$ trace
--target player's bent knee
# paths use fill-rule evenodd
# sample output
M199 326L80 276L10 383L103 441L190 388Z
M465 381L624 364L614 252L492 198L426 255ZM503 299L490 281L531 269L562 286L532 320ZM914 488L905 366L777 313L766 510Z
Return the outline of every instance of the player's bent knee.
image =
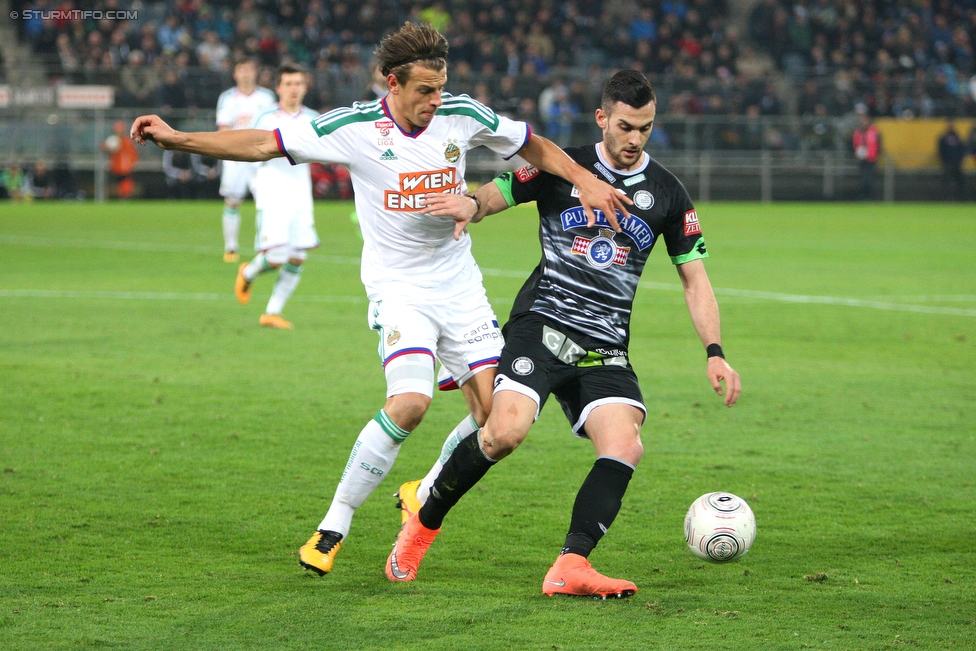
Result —
M644 450L641 440L640 440L639 436L632 441L628 451L628 462L635 466L639 463L643 456Z
M615 458L625 462L633 466L637 466L643 455L644 451L642 443L639 435L626 435L624 436L616 437L610 440L602 439L598 445L594 442L598 456Z
M388 397L383 411L401 428L409 432L418 427L431 403L431 398L425 395L416 393L406 393Z
M512 453L525 439L527 432L524 428L513 425L504 424L487 426L481 430L481 444L486 455L495 460L499 460Z
M289 260L289 247L275 247L266 250L264 253L267 261L271 266L276 267L281 266Z

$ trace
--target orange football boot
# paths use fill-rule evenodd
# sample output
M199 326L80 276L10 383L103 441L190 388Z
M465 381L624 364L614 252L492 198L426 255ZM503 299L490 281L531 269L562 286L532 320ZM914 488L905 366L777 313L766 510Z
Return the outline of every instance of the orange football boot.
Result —
M240 304L245 305L249 303L251 296L251 282L246 279L243 274L244 270L248 265L248 263L242 263L239 268L234 287L235 295Z
M395 495L398 499L397 503L397 507L401 512L401 525L404 525L411 516L418 512L422 505L417 496L417 492L422 480L413 480L402 484Z
M415 580L419 566L424 556L441 529L433 530L427 528L420 522L418 514L413 514L402 528L394 545L386 564L385 572L388 579L395 582L402 582Z
M546 575L543 584L543 593L550 596L558 594L593 597L603 599L628 597L636 593L638 589L633 582L606 577L594 570L586 558L578 554L568 553L560 556Z
M278 314L273 314L265 313L260 316L259 321L259 325L279 329L293 329L293 324L290 322L284 319Z

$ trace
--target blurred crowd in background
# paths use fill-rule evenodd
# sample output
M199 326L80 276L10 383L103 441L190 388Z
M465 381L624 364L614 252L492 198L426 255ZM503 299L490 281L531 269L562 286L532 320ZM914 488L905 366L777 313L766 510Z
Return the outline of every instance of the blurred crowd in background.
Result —
M848 115L860 108L876 116L976 116L976 0L761 0L752 3L723 0L608 0L601 2L566 0L435 0L422 4L393 0L244 0L240 2L105 0L97 2L41 0L12 3L21 10L112 9L136 10L137 20L32 19L19 21L21 37L44 63L49 80L115 85L118 106L165 108L213 108L219 93L230 85L231 62L246 55L257 58L263 66L261 85L271 86L274 67L285 60L307 65L314 83L306 104L320 111L374 97L383 90L371 63L372 50L382 37L407 20L432 22L451 42L449 92L469 94L501 112L527 120L551 135L567 121L556 118L590 113L596 106L603 81L613 68L631 67L644 71L655 84L668 115Z

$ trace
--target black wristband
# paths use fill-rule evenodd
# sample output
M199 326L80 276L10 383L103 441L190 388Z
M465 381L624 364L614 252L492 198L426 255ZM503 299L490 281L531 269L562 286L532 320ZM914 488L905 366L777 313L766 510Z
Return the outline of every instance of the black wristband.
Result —
M473 194L468 194L464 196L466 196L474 201L476 205L476 210L475 217L481 210L481 204L479 198Z
M721 345L716 343L711 343L706 348L707 358L716 357L725 358Z

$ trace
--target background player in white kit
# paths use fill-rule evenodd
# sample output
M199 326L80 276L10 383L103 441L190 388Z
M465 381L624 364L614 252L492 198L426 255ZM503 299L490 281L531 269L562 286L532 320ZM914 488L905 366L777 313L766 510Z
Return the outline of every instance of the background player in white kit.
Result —
M274 106L276 100L273 92L256 84L258 70L255 59L240 59L234 66L233 76L236 85L219 96L217 107L216 122L218 131L250 128L255 117ZM222 167L219 193L224 199L222 220L224 239L224 262L237 262L239 258L240 205L247 195L257 167L251 163L228 160Z
M235 285L235 295L242 304L249 303L253 281L258 275L276 269L280 269L272 294L265 311L259 319L259 325L290 330L293 324L280 317L284 306L298 284L308 249L318 247L319 241L314 224L311 173L309 164L292 165L284 157L258 163L252 186L256 205L256 224L255 247L259 254L249 262L240 265ZM276 90L279 100L278 105L256 117L252 123L251 128L271 130L294 123L306 123L319 114L301 104L308 88L305 69L293 64L283 64L279 69Z
M151 139L161 146L237 160L265 160L284 155L293 163L313 161L342 163L350 167L364 242L361 274L370 302L369 323L380 335L379 350L387 382L387 403L358 435L327 516L299 553L301 565L322 574L331 571L335 557L350 528L352 515L390 470L403 440L419 425L430 404L433 392L435 356L460 385L471 412L448 437L464 437L479 429L490 411L493 381L502 343L497 321L485 295L481 274L472 256L468 234L454 240L454 219L433 217L425 211L426 196L443 192L464 193L465 154L481 144L510 159L517 153L533 165L575 184L590 224L595 223L595 209L613 217L619 211L626 216L628 199L573 161L550 141L532 134L529 125L504 118L467 96L453 97L445 93L448 42L431 25L406 23L399 31L385 38L375 52L390 89L386 98L331 111L306 124L275 129L206 133L177 133L157 116L138 117L130 134L140 145Z

